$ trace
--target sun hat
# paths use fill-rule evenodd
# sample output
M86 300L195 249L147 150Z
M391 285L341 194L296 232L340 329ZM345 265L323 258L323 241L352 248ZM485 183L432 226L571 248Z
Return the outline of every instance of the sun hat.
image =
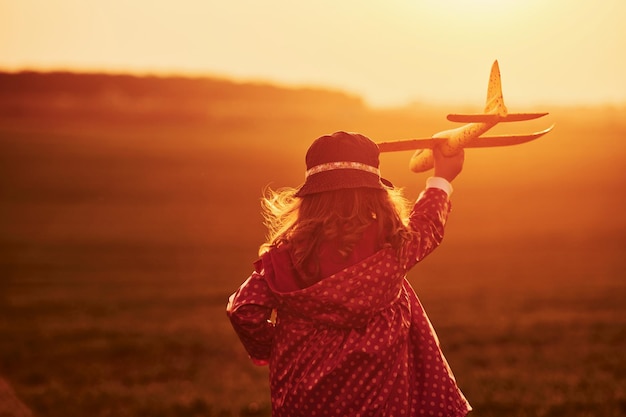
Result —
M379 164L379 156L380 152L377 145L373 141L361 134L339 131L329 135L325 135L318 138L312 143L307 152L305 159L306 165L305 182L294 195L300 197L311 194L335 190L361 187L382 189L393 186L390 182L380 177Z

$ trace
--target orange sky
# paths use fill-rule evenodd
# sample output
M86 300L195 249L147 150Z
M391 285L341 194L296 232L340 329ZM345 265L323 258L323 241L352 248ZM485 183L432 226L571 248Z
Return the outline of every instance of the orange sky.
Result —
M413 101L457 102L481 106L484 100L489 69L493 60L498 58L502 73L504 94L508 105L626 103L626 0L587 1L557 0L320 0L313 1L201 0L107 0L0 0L0 67L6 70L31 69L66 69L169 74L173 73L230 76L243 80L266 80L294 85L324 85L358 94L376 106L400 105Z

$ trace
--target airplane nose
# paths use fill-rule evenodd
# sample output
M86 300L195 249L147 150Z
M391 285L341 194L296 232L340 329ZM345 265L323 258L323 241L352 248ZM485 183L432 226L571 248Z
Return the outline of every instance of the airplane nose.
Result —
M427 171L434 167L434 157L432 149L418 149L412 156L409 162L409 167L412 172L418 173L422 172Z

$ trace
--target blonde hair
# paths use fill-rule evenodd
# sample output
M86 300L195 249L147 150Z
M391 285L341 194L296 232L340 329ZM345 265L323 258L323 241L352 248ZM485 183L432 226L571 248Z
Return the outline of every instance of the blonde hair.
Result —
M313 283L319 279L319 262L316 255L321 242L332 239L339 241L339 253L344 257L348 257L362 236L364 230L375 220L378 225L378 248L390 247L396 250L397 256L401 256L404 243L411 239L411 233L407 226L408 220L409 206L401 191L394 189L352 188L330 191L295 197L296 189L290 188L283 188L275 191L267 189L262 202L263 214L268 231L266 242L259 249L260 255L277 246L289 243L295 268L303 275L302 279L306 282Z

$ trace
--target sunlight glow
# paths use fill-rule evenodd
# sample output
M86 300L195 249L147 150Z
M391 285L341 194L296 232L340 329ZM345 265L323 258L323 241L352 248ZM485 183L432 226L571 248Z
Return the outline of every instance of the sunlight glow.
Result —
M527 17L529 13L537 12L536 8L538 1L534 0L517 1L513 0L426 0L413 5L417 12L429 14L439 22L446 22L452 25L460 24L466 27L471 24L476 30L481 30L483 25L489 26L493 25L497 25L505 22L509 24ZM456 30L454 26L447 26L447 29Z
M0 69L55 69L191 75L221 75L243 81L258 80L295 85L320 85L351 92L376 105L391 105L423 100L475 102L483 93L485 75L495 58L502 64L505 95L510 102L620 102L626 100L626 86L622 80L626 69L626 24L626 1L608 0L601 3L558 0L394 0L385 3L369 0L298 2L279 0L269 3L249 1L232 3L214 0L180 0L174 3L168 2L110 0L102 2L20 0L16 2L0 1Z
M443 9L449 11L453 9L465 11L473 11L481 13L491 11L497 11L509 8L520 2L509 0L442 0L436 1L432 0L426 2L430 7Z

